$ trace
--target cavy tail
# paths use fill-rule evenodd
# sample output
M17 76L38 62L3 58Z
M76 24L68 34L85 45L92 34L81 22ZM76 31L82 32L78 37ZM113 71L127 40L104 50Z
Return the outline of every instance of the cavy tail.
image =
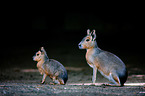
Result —
M128 75L127 69L126 68L123 75L119 75L119 79L120 79L121 86L124 86L125 81L126 82Z

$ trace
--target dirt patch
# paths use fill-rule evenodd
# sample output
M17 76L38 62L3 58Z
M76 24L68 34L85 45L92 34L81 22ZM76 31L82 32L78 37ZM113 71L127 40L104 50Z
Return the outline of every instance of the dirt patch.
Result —
M27 83L23 82L19 83L9 82L5 83L1 83L0 88L0 94L3 95L17 95L15 96L22 95L46 95L57 96L55 95L64 96L88 96L105 95L112 95L110 96L119 95L135 96L138 95L145 95L145 87L141 86L131 86L117 87L101 86L83 85L68 85L70 84L62 85L51 85L45 84L43 85L35 83L29 82L29 84L26 80Z
M55 96L85 96L108 95L114 96L119 95L125 95L129 96L129 95L133 96L140 95L145 95L145 75L129 75L129 77L127 81L123 87L118 87L102 86L103 83L108 82L107 78L106 80L98 71L96 85L92 85L91 83L92 73L92 69L88 67L80 68L70 67L66 67L66 68L68 71L68 77L69 77L68 81L66 85L49 85L49 82L51 82L51 80L48 76L45 84L40 84L42 77L39 73L37 69L25 69L15 68L10 70L6 70L1 73L0 76L1 74L0 80L1 78L0 87L0 95L15 95L17 96L22 95L26 96L35 95L41 95L46 96L44 95Z
M138 57L141 55L125 55L121 56L127 67L129 75L124 87L116 87L102 86L100 85L109 81L105 78L98 72L97 75L96 85L92 85L92 76L93 70L87 64L85 58L85 53L86 51L81 50L81 51L77 48L64 48L61 44L62 48L55 47L50 49L49 51L48 47L46 47L48 54L49 58L55 59L62 63L66 68L68 72L68 80L66 84L67 85L49 85L49 84L52 80L48 77L47 76L45 84L40 84L42 77L36 68L36 64L37 63L32 60L32 56L37 52L39 47L37 46L25 48L12 48L10 49L14 51L7 50L7 52L3 51L1 52L4 52L1 59L2 63L0 65L0 96L5 95L20 96L18 95L31 96L35 95L48 96L91 96L108 95L112 96L121 95L132 96L141 95L145 95L145 65L143 59L143 58Z

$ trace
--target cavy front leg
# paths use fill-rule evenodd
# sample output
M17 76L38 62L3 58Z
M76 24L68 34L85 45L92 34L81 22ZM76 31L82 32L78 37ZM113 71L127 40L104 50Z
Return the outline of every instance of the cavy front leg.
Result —
M44 84L46 76L48 75L44 73L43 75L42 82L40 83Z
M94 65L93 67L93 72L92 81L94 85L96 80L97 69Z

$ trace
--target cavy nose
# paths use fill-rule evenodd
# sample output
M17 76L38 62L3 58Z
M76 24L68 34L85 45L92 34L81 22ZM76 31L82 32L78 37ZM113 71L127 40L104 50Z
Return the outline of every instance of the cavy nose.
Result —
M81 44L78 44L78 47L81 47Z

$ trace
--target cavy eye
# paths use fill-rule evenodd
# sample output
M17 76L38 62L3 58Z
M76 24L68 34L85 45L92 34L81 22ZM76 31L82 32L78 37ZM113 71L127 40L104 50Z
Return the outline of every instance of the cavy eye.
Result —
M90 39L86 39L87 43L89 40Z
M39 56L39 54L36 54L36 56Z

